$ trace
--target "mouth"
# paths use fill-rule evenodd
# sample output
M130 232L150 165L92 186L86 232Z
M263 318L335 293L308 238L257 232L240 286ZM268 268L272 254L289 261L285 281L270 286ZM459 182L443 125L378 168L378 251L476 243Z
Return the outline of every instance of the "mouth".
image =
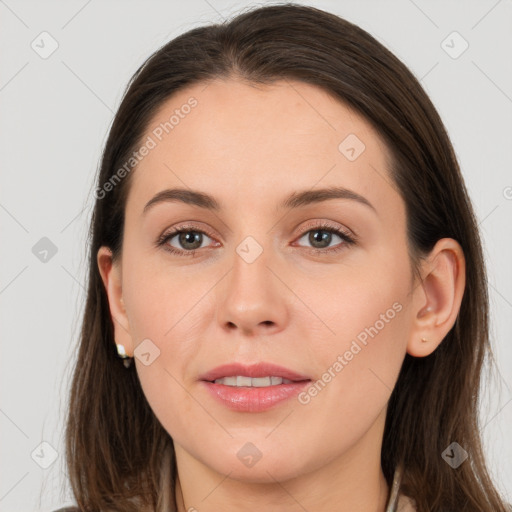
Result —
M261 412L274 407L299 393L307 384L311 382L311 378L293 371L287 368L270 363L261 363L250 365L244 365L237 363L233 363L217 367L201 376L200 380L213 397L232 410L244 412Z

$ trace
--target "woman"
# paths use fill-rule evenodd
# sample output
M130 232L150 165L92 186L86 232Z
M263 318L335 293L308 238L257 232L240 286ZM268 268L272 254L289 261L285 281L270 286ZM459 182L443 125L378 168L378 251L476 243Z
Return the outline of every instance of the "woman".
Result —
M152 55L134 75L113 122L102 159L91 231L89 286L67 425L67 459L73 491L80 510L215 511L219 510L506 511L486 469L478 428L478 396L481 368L489 349L486 276L475 216L448 136L432 103L409 69L370 35L344 19L314 8L289 4L253 9L224 24L197 28L174 39Z

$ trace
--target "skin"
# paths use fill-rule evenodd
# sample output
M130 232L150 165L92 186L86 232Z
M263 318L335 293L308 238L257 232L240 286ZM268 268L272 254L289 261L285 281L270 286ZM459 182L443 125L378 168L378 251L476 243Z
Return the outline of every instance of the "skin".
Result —
M150 124L146 136L193 95L199 103L136 167L126 205L122 258L113 265L108 247L98 250L98 265L108 296L117 340L131 357L138 344L148 337L161 353L148 367L135 357L135 364L145 396L162 425L174 440L179 474L176 496L180 511L256 510L277 511L313 510L384 511L389 491L379 463L387 404L406 353L420 358L433 352L456 321L464 288L464 257L460 245L452 239L440 239L421 268L423 282L415 281L407 251L405 204L392 183L387 170L388 151L379 135L364 119L317 87L299 82L281 81L265 87L232 78L185 88L166 102ZM397 302L403 307L307 405L292 399L261 413L234 412L214 400L198 383L199 375L223 363L271 361L318 380L365 328L373 325ZM350 199L333 199L289 210L276 210L279 203L293 191L314 189L341 185L365 197L376 210ZM143 215L144 206L158 191L174 187L192 188L213 195L223 208L217 213L179 202L159 203ZM185 253L181 257L154 245L160 234L192 222L192 230L207 231L193 257L188 245L180 245L178 236L166 242ZM355 245L348 245L336 235L323 245L307 237L323 220L333 227L352 231L359 237ZM350 134L356 134L366 148L355 161L349 161L337 146ZM235 250L247 236L253 237L264 250L250 265ZM249 441L263 454L252 468L241 463L236 453ZM343 246L337 253L328 250Z

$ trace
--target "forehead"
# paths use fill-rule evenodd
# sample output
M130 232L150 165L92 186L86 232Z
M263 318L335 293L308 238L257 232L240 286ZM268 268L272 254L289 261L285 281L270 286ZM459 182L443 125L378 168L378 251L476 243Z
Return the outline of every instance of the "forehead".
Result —
M324 186L344 186L368 197L373 204L399 199L388 173L389 152L378 134L369 123L348 106L317 87L297 81L282 80L269 85L253 84L231 79L196 84L178 92L161 105L148 126L143 139L151 148L139 162L134 172L128 203L142 212L145 202L162 189L173 186L203 190L218 198L221 205L238 197L237 207L273 200L277 202L294 190Z

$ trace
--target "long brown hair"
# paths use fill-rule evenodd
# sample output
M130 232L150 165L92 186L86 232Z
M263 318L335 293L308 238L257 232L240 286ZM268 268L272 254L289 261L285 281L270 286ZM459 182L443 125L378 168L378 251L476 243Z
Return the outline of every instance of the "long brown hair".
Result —
M489 354L487 279L476 220L449 137L439 115L418 81L402 62L363 29L339 17L312 7L284 4L251 9L224 23L195 28L171 40L147 59L132 77L113 121L103 153L97 184L96 200L91 223L87 300L82 324L78 357L73 376L66 430L67 463L73 492L81 510L128 511L173 509L176 466L172 440L153 413L143 393L134 366L126 370L117 354L107 296L98 270L96 256L102 244L111 248L114 260L121 255L126 198L135 168L110 189L103 187L138 148L154 114L171 95L188 86L218 78L237 77L251 82L268 84L278 80L294 79L317 86L355 109L378 131L391 151L390 176L406 205L408 247L412 268L417 272L419 263L439 239L449 237L460 242L467 262L465 291L457 321L438 348L428 358L406 356L388 406L381 456L382 468L389 485L398 463L404 467L402 492L415 499L419 512L450 510L505 512L505 507L489 477L482 451L478 420L479 388L482 367ZM443 460L441 453L455 440L468 452L470 458L455 470Z

